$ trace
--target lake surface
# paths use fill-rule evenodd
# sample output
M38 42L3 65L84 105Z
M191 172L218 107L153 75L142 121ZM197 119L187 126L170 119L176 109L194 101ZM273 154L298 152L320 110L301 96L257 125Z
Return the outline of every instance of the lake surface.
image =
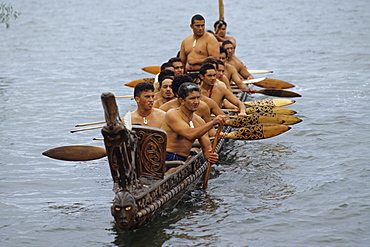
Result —
M236 54L251 69L267 69L275 71L267 77L284 80L297 85L293 90L304 96L288 107L295 110L303 122L293 126L290 131L274 138L252 142L242 141L228 141L221 154L221 160L213 167L208 191L197 189L185 197L172 212L161 216L137 231L124 232L116 228L109 212L114 193L106 159L86 162L57 161L40 155L43 151L58 146L79 144L103 147L103 142L91 140L101 136L99 129L70 134L76 124L100 121L104 119L100 98L102 92L110 91L118 95L131 95L133 90L123 85L131 80L153 76L141 70L144 66L159 65L176 55L182 39L191 34L190 17L199 12L206 18L206 28L211 29L218 16L218 1L94 1L38 1L12 0L12 6L22 14L17 20L12 20L8 29L0 24L0 138L2 147L0 153L0 246L368 246L370 239L370 143L369 111L370 31L370 3L365 0L351 1L240 1L236 4L225 1L225 19L228 23L228 34L238 39ZM119 99L118 104L122 115L136 107L135 101L128 99ZM253 95L250 100L268 98L262 95Z

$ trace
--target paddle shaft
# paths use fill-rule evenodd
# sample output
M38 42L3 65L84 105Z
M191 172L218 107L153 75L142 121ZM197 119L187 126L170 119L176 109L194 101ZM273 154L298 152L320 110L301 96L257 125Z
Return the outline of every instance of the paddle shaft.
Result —
M203 185L203 189L207 189L208 187L208 182L211 168L211 164L212 163L208 162L207 169L205 173ZM211 152L214 153L217 145L218 139L219 136L222 129L222 125L219 125L219 126L215 135L214 140L212 146Z

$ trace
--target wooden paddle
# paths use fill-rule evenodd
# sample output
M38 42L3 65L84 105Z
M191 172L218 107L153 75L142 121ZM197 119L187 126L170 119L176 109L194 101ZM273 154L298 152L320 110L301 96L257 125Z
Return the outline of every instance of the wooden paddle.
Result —
M160 66L150 66L142 68L142 70L151 74L156 74L160 73ZM269 73L273 73L273 71L269 70L249 70L248 68L248 72L252 74L260 74Z
M78 124L74 126L76 127L80 127L92 125L98 124L105 123L105 121L97 121L99 122L94 122L90 123Z
M51 149L44 152L42 154L48 157L60 160L71 161L86 161L98 159L102 158L106 156L106 150L102 148L93 146L79 145L73 145L69 146L64 146Z
M204 177L203 185L203 189L207 189L208 187L208 183L211 167L212 164L209 161L207 167ZM214 139L212 146L211 153L214 153L217 145L219 136L222 129L222 125L219 125L216 133Z
M144 79L139 79L126 83L125 85L129 87L135 87L138 83L143 82L148 82L154 84L155 78L142 78Z
M283 97L289 97L287 98L296 97L303 97L299 94L291 91L276 89L265 89L263 90L258 90L254 93L258 93L270 96ZM233 89L232 92L234 93L238 93L242 91L239 89Z
M269 124L260 124L256 125L253 125L241 128L235 131L232 131L223 138L238 140L257 140L269 138L276 136L285 132L292 128L290 127L285 125ZM213 140L213 137L209 138Z
M75 130L71 130L70 133L80 132L81 131L90 130L95 129L102 128L105 126L95 126L97 127L92 127L86 128Z
M253 85L265 88L272 89L286 89L291 88L296 86L292 84L285 81L274 79L263 77L262 78L258 78L242 81L246 84L253 84Z
M295 101L294 100L286 99L263 99L261 100L257 100L248 102L244 102L245 105L252 106L269 106L273 107L278 106L284 106L289 105L295 103Z
M284 107L278 107L260 106L253 106L255 107L246 108L246 114L271 113L277 113L282 114L293 115L297 113L297 112L291 109ZM238 112L240 110L236 109L221 109L224 111L234 112Z
M299 118L292 115L281 114L277 113L261 113L257 114L251 114L246 116L262 116L278 118L279 119L284 120L284 125L291 125L296 124L302 121L303 120ZM228 116L231 118L239 118L239 116Z
M286 122L280 118L267 116L258 115L256 114L257 115L238 116L240 117L230 119L226 121L224 125L227 125L238 128L245 127L252 125L269 123L270 124L283 124Z

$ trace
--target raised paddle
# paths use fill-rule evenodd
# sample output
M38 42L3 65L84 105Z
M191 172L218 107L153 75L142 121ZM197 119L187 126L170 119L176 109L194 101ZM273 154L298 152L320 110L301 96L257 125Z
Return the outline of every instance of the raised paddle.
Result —
M155 78L142 78L144 79L139 79L126 83L125 85L129 87L135 87L138 83L143 82L148 82L154 84Z
M296 86L292 84L285 81L274 79L263 77L262 78L258 78L242 81L246 84L253 84L253 85L265 88L272 89L286 89L291 88Z
M102 158L106 156L106 150L102 148L93 146L81 145L73 145L69 146L64 146L51 149L44 152L42 154L48 157L60 160L71 161L86 161L98 159Z
M209 161L207 167L204 177L203 185L203 189L207 189L208 187L208 181L211 168L211 164ZM219 125L216 133L214 139L212 146L211 153L214 153L217 145L219 136L222 129L222 125Z

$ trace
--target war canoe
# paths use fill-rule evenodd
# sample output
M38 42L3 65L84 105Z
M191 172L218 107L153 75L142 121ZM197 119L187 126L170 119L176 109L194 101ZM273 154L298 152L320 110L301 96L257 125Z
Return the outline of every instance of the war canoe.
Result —
M115 96L111 93L104 93L101 97L105 113L106 123L102 130L104 141L114 185L115 198L111 207L111 212L118 226L123 229L136 229L150 220L165 209L174 205L179 201L184 193L195 186L203 176L207 168L208 164L200 150L197 154L189 156L186 162L178 161L165 162L166 141L167 135L163 130L151 127L136 125L132 125L132 130L128 130L122 123L118 114L118 108L115 100ZM220 151L225 139L220 139L216 147L216 152ZM178 166L173 173L165 172L168 166ZM223 132L229 133L233 127L224 125ZM244 101L248 95L241 93L239 98Z

